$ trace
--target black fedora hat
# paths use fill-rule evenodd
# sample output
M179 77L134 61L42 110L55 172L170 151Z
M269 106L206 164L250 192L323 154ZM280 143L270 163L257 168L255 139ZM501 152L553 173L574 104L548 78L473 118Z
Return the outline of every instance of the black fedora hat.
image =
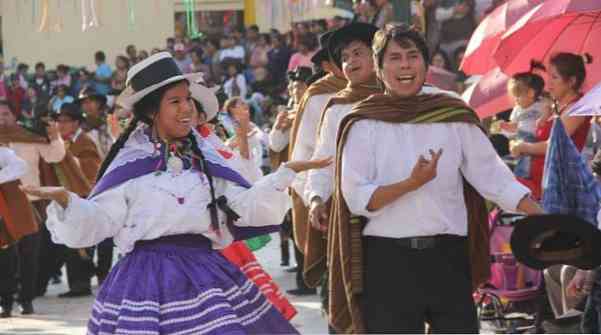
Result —
M101 103L101 105L105 105L107 101L107 97L104 95L97 92L92 86L86 85L80 91L77 97L77 99L73 102L76 104L81 104L84 100L89 99L95 99Z
M78 104L72 103L63 103L59 109L51 114L52 119L56 120L59 116L63 115L77 121L84 122L85 120L85 115L81 109Z
M330 57L339 66L341 66L341 56L340 52L342 47L351 43L354 41L361 41L367 44L370 48L375 34L378 30L378 28L371 24L359 22L354 22L336 30L333 32L328 41L327 46Z
M323 61L329 61L330 59L330 55L328 51L328 43L330 38L334 32L335 31L329 31L320 35L319 38L320 49L315 53L311 59L311 62L316 65L321 65L322 60Z
M554 265L562 264L575 266L581 269L589 270L601 265L601 232L592 224L573 215L557 214L531 216L517 221L511 237L511 245L512 251L518 261L534 269L544 269Z

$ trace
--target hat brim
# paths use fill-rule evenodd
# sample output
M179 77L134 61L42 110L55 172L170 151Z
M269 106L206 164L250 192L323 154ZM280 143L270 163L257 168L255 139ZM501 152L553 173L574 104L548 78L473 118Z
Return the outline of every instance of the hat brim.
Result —
M187 80L192 83L199 79L202 79L202 73L192 73L190 74L176 75L158 83L147 87L142 90L136 92L129 86L122 92L116 100L116 104L127 110L132 110L135 104L141 100L146 96L162 87L181 80Z
M601 264L601 250L598 246L601 242L601 232L593 225L573 215L555 214L532 216L516 221L514 230L511 237L511 246L512 252L518 261L531 268L540 270L559 264L571 265L583 269L593 269Z
M219 109L219 105L218 100L215 93L220 88L216 86L209 88L201 84L195 82L191 82L189 88L192 98L201 104L206 115L208 121L212 120L217 114Z
M341 63L339 57L336 57L336 51L342 44L346 44L350 41L358 40L367 43L370 48L375 34L378 30L376 26L366 23L352 23L334 31L329 39L327 48L329 57L339 64Z
M328 61L330 56L328 50L325 48L321 48L312 56L311 61L314 64L320 66L322 61Z

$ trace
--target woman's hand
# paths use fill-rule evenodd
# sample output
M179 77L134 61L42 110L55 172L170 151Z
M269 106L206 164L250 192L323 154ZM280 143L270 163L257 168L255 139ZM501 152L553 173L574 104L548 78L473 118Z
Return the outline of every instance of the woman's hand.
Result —
M55 201L64 208L68 207L69 199L69 192L63 187L46 187L24 186L20 186L21 190L28 195L37 197L43 199Z
M315 169L319 169L324 168L332 164L333 160L332 156L327 158L322 159L303 161L290 161L285 164L286 167L291 169L297 173L309 170Z

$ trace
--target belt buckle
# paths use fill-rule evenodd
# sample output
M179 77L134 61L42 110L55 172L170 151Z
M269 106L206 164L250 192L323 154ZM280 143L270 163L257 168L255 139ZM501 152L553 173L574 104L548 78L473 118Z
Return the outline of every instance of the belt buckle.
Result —
M433 243L433 240L429 238L421 238L417 237L419 238L412 238L410 241L410 245L412 249L421 250L427 249L432 247Z

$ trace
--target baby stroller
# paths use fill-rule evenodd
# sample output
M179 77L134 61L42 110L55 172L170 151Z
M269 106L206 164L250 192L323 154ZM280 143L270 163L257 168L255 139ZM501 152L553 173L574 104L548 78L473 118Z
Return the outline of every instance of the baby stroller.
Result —
M496 333L518 333L527 331L536 327L536 316L541 299L539 299L544 292L543 278L542 271L533 270L517 262L510 249L510 239L513 228L513 223L522 216L518 214L506 213L499 209L494 209L489 216L491 260L491 276L488 282L476 291L474 297L477 304L478 316L481 329L490 330Z

